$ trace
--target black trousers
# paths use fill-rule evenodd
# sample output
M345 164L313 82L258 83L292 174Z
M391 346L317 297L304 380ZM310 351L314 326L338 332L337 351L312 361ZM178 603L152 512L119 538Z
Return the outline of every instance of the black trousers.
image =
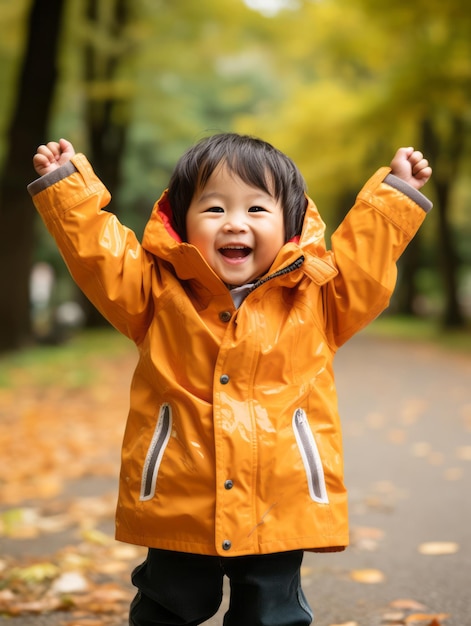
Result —
M149 549L146 561L135 569L132 575L132 582L139 590L130 607L130 626L196 626L211 618L218 610L222 600L223 579L226 574L230 582L230 604L224 619L224 626L306 626L312 623L312 613L301 588L300 579L300 569L303 557L303 551L295 551L264 555L237 557L218 557L197 555L153 549Z

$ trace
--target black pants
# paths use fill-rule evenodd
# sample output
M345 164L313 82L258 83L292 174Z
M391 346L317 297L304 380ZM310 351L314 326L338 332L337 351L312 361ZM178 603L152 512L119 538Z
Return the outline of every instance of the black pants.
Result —
M139 590L131 605L130 616L130 626L195 626L206 621L217 612L221 603L224 574L229 578L231 591L229 608L224 618L224 626L306 626L312 623L312 613L302 591L300 583L300 571L303 555L303 551L297 551L255 556L224 558L150 549L146 561L135 569L132 576L132 582Z

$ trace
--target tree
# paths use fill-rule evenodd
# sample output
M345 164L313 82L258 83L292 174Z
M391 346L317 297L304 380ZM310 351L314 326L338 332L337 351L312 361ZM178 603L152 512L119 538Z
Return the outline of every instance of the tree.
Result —
M468 62L471 52L469 33L471 28L471 17L463 0L451 0L446 3L422 0L413 3L399 0L385 14L373 0L358 0L378 26L391 46L400 32L401 46L396 46L394 56L385 74L389 85L388 96L390 104L384 101L383 110L400 119L400 126L414 127L417 142L431 161L434 172L431 183L434 190L435 209L438 215L436 236L438 249L437 262L442 278L443 305L442 322L446 328L464 327L466 320L458 298L460 264L453 229L453 192L459 182L463 163L469 160L471 147L466 139L471 129L471 106L467 97L471 81L471 70Z
M261 127L266 136L293 156L299 164L316 196L334 208L338 199L355 190L379 162L387 164L398 145L415 145L427 153L434 170L432 181L424 191L434 198L438 228L435 234L438 267L442 274L443 322L447 327L464 325L464 317L458 297L459 262L453 230L454 193L464 170L463 163L469 162L471 145L465 140L470 130L471 108L467 95L471 81L469 59L471 55L471 15L461 0L446 2L419 0L415 3L399 0L386 10L374 0L332 0L324 2L304 2L301 12L285 12L282 24L272 23L279 35L276 59L281 59L280 71L289 90L282 105L270 113L276 124L254 118L244 119L240 128L251 131ZM417 293L415 270L419 268L420 253L417 247L403 262L411 262L406 273L409 282L403 302L404 310L410 310ZM296 31L296 46L291 42Z
M57 75L56 59L65 0L33 0L27 26L25 53L18 81L17 97L7 135L7 148L0 186L0 294L0 351L16 349L30 340L29 293L28 289L34 241L34 228L35 212L24 186L34 177L31 161L34 150L46 138Z

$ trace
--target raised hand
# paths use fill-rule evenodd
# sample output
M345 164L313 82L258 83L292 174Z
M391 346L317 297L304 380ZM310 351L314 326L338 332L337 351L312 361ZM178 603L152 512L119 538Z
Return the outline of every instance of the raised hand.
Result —
M428 181L433 171L429 165L428 160L424 158L422 152L416 150L412 147L404 147L398 149L390 164L392 174L403 180L418 190Z
M64 139L60 139L59 142L48 142L47 144L39 146L36 153L33 158L33 166L37 173L41 176L49 173L53 171L70 160L75 153L73 145L68 141Z

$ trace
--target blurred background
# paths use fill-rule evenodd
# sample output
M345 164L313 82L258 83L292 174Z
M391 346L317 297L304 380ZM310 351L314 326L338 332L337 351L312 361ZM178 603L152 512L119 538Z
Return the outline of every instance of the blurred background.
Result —
M31 160L38 144L67 137L78 151L86 153L113 196L112 210L140 236L153 204L165 187L176 160L187 147L204 135L222 130L255 134L275 144L297 162L331 233L352 203L363 183L379 166L388 164L399 145L412 145L426 153L435 174L424 190L436 207L400 262L398 287L388 314L429 321L438 329L468 330L471 313L471 12L464 0L399 0L389 5L366 0L135 0L0 0L0 309L0 352L11 352L34 342L61 343L73 327L103 325L103 321L78 294L51 240L38 220L25 186L35 178Z

